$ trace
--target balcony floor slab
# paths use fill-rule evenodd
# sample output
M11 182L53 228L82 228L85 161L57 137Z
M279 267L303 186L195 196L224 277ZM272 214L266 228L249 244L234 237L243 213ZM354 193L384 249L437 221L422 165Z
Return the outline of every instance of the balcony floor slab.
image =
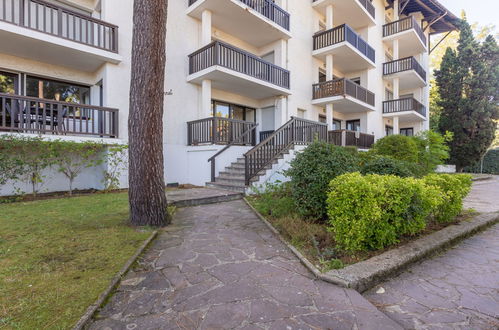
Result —
M313 56L323 61L325 61L327 55L334 55L334 67L344 73L349 72L358 71L368 69L372 69L376 67L375 63L374 63L368 58L347 41L342 42L326 47L315 50L312 53Z
M370 26L376 25L376 21L367 10L361 4L358 0L317 0L312 3L313 8L314 8L323 15L326 16L326 10L327 6L332 5L334 9L333 13L334 17L333 19L335 23L339 25L343 24L347 24L355 29Z
M420 38L414 29L410 29L383 38L383 42L391 42L394 40L399 40L399 58L407 57L427 52L427 47L423 41Z
M346 113L360 113L368 111L375 111L375 107L354 98L348 95L344 96L340 95L336 96L318 99L313 100L311 104L316 105L324 106L328 104L333 104L335 112Z
M410 90L412 89L426 87L427 85L426 81L414 70L409 70L405 71L399 72L392 74L384 75L384 79L390 80L395 78L399 78L399 85L400 91Z

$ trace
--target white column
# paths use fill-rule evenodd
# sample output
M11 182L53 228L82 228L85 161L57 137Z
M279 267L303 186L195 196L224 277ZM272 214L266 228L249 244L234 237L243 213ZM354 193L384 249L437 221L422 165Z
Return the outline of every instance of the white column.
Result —
M326 29L328 30L333 28L334 26L334 15L333 7L332 5L328 5L326 8Z
M212 111L211 105L212 95L212 87L211 80L203 80L202 83L202 92L201 111L200 118L204 118L213 116Z
M396 135L400 134L399 122L399 118L400 117L396 116L394 117L393 118L393 134L398 134Z
M328 130L333 130L333 119L334 117L333 104L330 103L326 105L326 119L328 127Z
M392 50L393 54L392 53L394 61L399 59L399 40L397 39L395 40L393 40Z
M328 54L327 56L326 54L326 80L328 81L333 79L334 73L334 69L333 71L334 65L334 58L332 54Z
M207 10L202 11L202 25L201 40L202 46L208 45L211 41L212 31L212 15L211 11Z
M400 98L400 86L399 88L400 82L399 84L400 77L399 79L398 77L393 79L393 96L394 100L396 100Z
M393 9L394 13L394 21L399 20L399 0L394 0L393 6L394 10Z
M290 116L288 116L287 109L287 97L280 97L277 102L277 106L275 110L275 129L279 128L280 127L290 119Z

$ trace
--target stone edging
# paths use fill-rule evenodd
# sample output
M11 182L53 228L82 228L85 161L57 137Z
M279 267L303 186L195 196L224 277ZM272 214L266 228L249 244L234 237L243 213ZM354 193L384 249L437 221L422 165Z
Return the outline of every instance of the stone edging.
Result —
M94 304L88 307L85 313L79 320L73 328L73 330L80 330L84 329L95 313L103 304L117 286L123 277L129 270L138 258L155 238L156 238L158 234L158 230L155 230L142 245L138 248L136 252L126 263L119 272L115 275L106 289L101 293L99 297Z
M319 270L294 247L288 243L276 229L244 198L245 202L253 211L270 229L300 260L318 279L341 286L354 289L360 292L365 291L383 281L390 275L394 274L411 264L446 248L471 235L499 222L499 213L489 213L476 216L470 220L461 222L457 225L451 225L441 230L418 239L398 248L393 249L364 261L351 265L339 270L334 270L324 273Z

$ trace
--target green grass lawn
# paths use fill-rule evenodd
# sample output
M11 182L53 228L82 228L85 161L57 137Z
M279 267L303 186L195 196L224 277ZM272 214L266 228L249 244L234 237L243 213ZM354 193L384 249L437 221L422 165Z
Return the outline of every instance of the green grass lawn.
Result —
M0 205L0 329L66 329L72 327L110 282L113 277L151 233L149 229L136 230L127 225L128 211L127 193L118 194L99 194L90 196Z

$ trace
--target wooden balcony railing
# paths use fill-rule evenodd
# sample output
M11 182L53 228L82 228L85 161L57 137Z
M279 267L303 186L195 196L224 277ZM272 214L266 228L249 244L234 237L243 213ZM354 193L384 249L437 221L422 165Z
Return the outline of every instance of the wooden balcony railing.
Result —
M415 70L422 79L426 82L426 72L423 68L417 61L414 57L410 57L402 58L403 59L396 60L389 62L383 64L383 74L386 75L412 70Z
M316 50L320 49L340 43L345 41L349 43L362 53L365 56L375 64L375 50L355 32L352 28L345 24L343 24L332 29L324 31L318 33L313 36L313 49Z
M312 142L316 139L323 141L327 141L327 125L322 123L312 121L294 117L278 129L245 154L245 174L246 184L249 185L251 180L255 176L284 152L294 145L306 145Z
M289 31L290 27L290 17L289 13L277 5L274 1L270 0L238 0L267 18ZM189 7L190 6L199 0L188 0Z
M237 145L255 145L256 137L254 130L249 134L242 136L246 131L253 128L255 124L252 122L230 119L219 117L212 117L208 118L187 122L188 134L188 145L211 144L228 144L233 143Z
M108 108L96 106L62 102L51 100L0 93L0 131L25 133L42 134L76 135L114 138L118 138L119 121L117 109Z
M373 4L372 4L370 0L357 0L368 12L372 17L373 18L375 18L375 8ZM318 0L313 0L313 2L320 1ZM197 0L193 0L195 1Z
M370 134L363 133L354 131L346 130L334 130L328 132L328 142L340 146L354 146L363 149L369 149L374 144L375 140L375 136Z
M403 18L399 20L383 25L383 37L387 37L407 30L414 29L416 33L419 37L423 44L427 45L427 40L425 35L421 27L418 23L414 17L410 16L409 17Z
M375 104L375 94L360 86L349 79L342 78L315 84L313 86L313 99L319 99L328 97L339 96L343 96L348 95L357 99L372 106L376 105Z
M406 111L415 111L424 117L426 117L426 107L415 99L413 98L403 98L401 99L391 100L383 102L383 113L385 114L401 112Z
M189 72L192 74L216 65L224 67L273 84L282 87L290 89L290 75L289 71L264 60L255 55L223 42L216 41L189 55Z
M42 0L0 0L0 20L26 28L52 35L86 45L105 50L118 53L118 27L103 21L81 14Z

